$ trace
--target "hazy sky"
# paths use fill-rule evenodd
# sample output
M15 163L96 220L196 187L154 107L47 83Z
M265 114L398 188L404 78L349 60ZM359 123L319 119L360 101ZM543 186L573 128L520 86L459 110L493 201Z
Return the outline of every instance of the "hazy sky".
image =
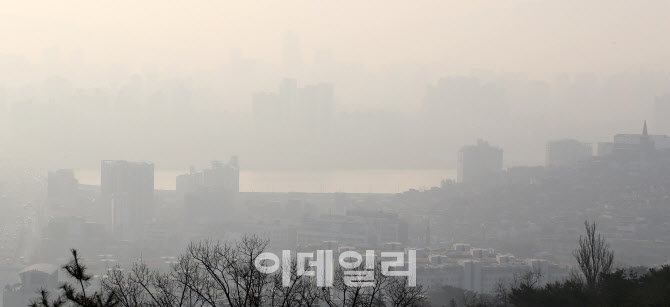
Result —
M101 157L149 160L182 168L189 159L219 159L236 153L244 157L245 165L260 168L289 161L278 154L266 154L264 140L249 138L256 127L252 115L252 92L275 92L283 77L296 77L301 87L322 82L333 83L333 135L325 139L335 148L352 149L350 158L311 141L295 140L295 149L313 145L314 165L355 168L366 167L416 167L415 161L428 161L420 167L452 168L457 148L481 137L505 148L507 165L543 162L545 141L569 137L592 142L609 140L614 133L638 131L646 118L655 133L670 133L670 102L656 105L657 97L670 97L670 1L566 0L407 0L155 1L92 1L88 0L36 1L0 0L0 107L0 141L8 145L0 157L29 157L42 162L45 144L60 151L49 151L50 167L65 167L63 160L97 166ZM289 31L298 34L303 65L283 66L284 35ZM432 86L437 88L433 102L443 107L425 113L423 101ZM285 167L309 166L304 157L286 152L296 163L285 162ZM398 148L405 150L382 161L378 157ZM231 65L231 50L238 50L242 60ZM331 54L322 60L312 66L317 54ZM428 122L420 117L428 114L436 116ZM282 148L294 143L283 139Z
M458 1L443 0L301 1L163 1L25 1L3 0L0 4L0 54L21 56L38 65L46 55L55 56L53 50L59 50L63 61L76 61L96 66L122 63L132 70L152 65L190 69L228 62L230 49L240 48L244 56L280 63L282 36L285 30L293 30L300 35L304 61L310 64L317 50L330 50L338 59L378 66L393 61L410 61L454 63L468 67L552 75L561 72L584 72L606 73L644 69L670 69L670 17L670 1L574 1L570 0L524 1L480 0Z

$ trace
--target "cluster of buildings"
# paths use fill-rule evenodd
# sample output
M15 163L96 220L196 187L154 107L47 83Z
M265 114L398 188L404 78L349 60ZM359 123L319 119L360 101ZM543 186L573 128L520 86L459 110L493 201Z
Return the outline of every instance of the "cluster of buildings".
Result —
M668 136L649 134L646 123L639 134L616 134L611 142L597 143L598 149L594 154L592 145L574 140L551 141L547 144L545 166L502 167L502 150L482 141L474 146L466 146L459 153L459 182L444 181L441 188L422 192L404 193L405 202L416 205L416 212L430 217L433 234L441 233L477 244L491 246L497 249L509 249L526 258L539 258L559 263L575 264L572 253L583 230L583 220L597 221L600 232L608 239L620 262L630 265L661 265L669 262L670 207L667 198L670 193L670 152L667 145Z
M195 171L192 167L189 173L177 176L176 181L176 192L179 198L183 199L184 215L186 223L196 223L200 224L212 222L230 222L234 220L236 209L236 204L239 191L239 163L236 157L232 157L229 162L225 164L219 161L213 161L211 167L200 171Z
M35 255L25 263L65 263L69 248L78 248L90 261L90 269L101 272L117 264L128 265L140 257L153 267L168 268L188 242L210 238L235 239L245 234L256 234L270 239L269 249L277 251L285 249L308 252L326 248L340 252L346 250L403 251L410 247L417 250L417 281L430 290L449 286L489 294L501 283L506 283L527 272L537 273L538 283L545 284L567 277L569 264L584 220L595 220L615 251L619 262L634 264L668 263L662 256L670 252L670 222L667 197L670 193L670 144L667 136L648 134L646 123L641 134L617 134L611 143L599 143L595 156L591 145L574 140L561 140L547 143L546 166L503 168L503 149L481 140L459 150L457 182L445 181L441 187L423 191L410 191L400 194L240 193L239 188L240 166L235 156L226 163L216 161L202 171L194 168L176 178L176 189L171 191L154 189L154 167L152 163L111 160L101 161L101 183L99 187L79 184L71 169L48 172L45 206L36 210L36 220L26 222L27 227L41 228ZM10 283L4 290L5 307L33 296L35 287L50 287L57 275L44 264L21 270L20 283ZM298 90L288 82L283 96ZM491 248L474 248L462 241Z
M190 172L177 177L177 191L154 190L154 167L153 163L115 160L101 161L100 186L80 185L74 177L72 170L61 170L49 172L47 180L48 184L45 209L40 216L43 221L43 235L38 258L45 260L60 259L67 256L65 246L80 248L85 253L98 254L119 251L113 254L123 254L124 250L136 249L147 244L164 245L179 232L179 227L190 224L202 224L212 220L221 223L234 219L236 198L239 192L239 167L237 158L233 157L227 164L215 160L210 168L199 171L192 168Z
M648 158L652 155L663 155L670 156L670 136L664 135L654 135L648 134L647 124L645 120L641 134L615 134L612 142L598 142L597 147L596 157L614 159L624 162L631 159ZM468 145L463 147L458 151L457 182L477 182L481 183L498 180L503 172L503 150L480 139L476 145ZM571 167L583 162L588 161L594 157L593 149L591 144L572 139L564 139L547 142L545 156L545 168L558 168Z
M210 168L199 171L192 168L189 173L177 176L177 191L163 191L154 189L154 167L153 163L116 160L101 161L100 187L79 184L72 170L59 170L48 173L44 206L40 206L30 224L35 229L25 229L18 234L24 245L35 245L31 257L24 259L22 263L48 263L61 264L67 262L70 248L76 248L82 255L86 255L87 264L94 272L99 273L118 264L129 264L146 254L148 262L160 268L168 268L167 262L172 262L185 245L180 243L190 239L181 232L185 229L191 234L207 228L207 223L228 223L235 219L235 205L239 191L239 165L236 157L232 157L228 163L215 161ZM11 279L3 292L4 306L26 306L39 288L54 289L58 287L58 267L44 264L30 266L19 272L20 282L14 283ZM35 242L30 242L27 235L35 233L38 237ZM16 254L3 256L1 260L16 258ZM5 269L4 260L0 265L0 271Z
M298 87L297 79L284 79L281 83L277 92L272 93L262 92L254 93L252 97L252 107L255 127L265 134L283 133L297 137L323 137L329 134L333 111L333 84L323 83Z
M449 286L479 293L494 293L499 285L509 285L528 273L534 274L538 286L568 278L569 270L567 266L556 264L544 259L519 259L508 253L497 253L491 248L473 248L470 244L456 243L449 247L419 250L417 254L417 283L425 286L428 290L435 289L440 289L445 286Z
M269 238L271 247L279 249L285 249L316 248L323 242L338 242L338 244L361 246L377 249L385 242L400 242L406 245L410 242L408 222L396 213L370 210L358 210L351 207L343 214L334 214L331 209L337 200L322 198L316 195L295 197L286 201L285 205L278 203L262 205L285 208L282 213L271 209L262 210L274 215L270 217L262 217L255 223L242 223L235 225L235 230L241 233L252 233ZM361 196L366 202L371 200ZM251 206L255 208L260 208L256 205Z
M641 134L618 134L613 137L613 142L604 142L598 143L598 147L597 152L598 156L606 156L611 155L624 156L646 154L656 151L666 152L670 151L670 137L666 135L652 135L648 134L646 120Z
M109 220L107 224L115 238L119 240L133 241L141 238L141 230L145 221L153 215L154 206L153 202L154 194L154 165L146 162L134 162L107 160L101 162L101 179L100 192L101 206L109 208Z

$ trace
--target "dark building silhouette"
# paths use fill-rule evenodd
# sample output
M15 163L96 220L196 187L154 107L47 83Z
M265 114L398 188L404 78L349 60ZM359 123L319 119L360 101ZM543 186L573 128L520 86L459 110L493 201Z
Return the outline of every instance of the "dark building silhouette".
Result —
M141 238L142 228L145 219L151 218L154 192L154 165L146 162L137 162L105 160L101 164L101 199L110 210L110 216L109 225L114 236L120 240L136 240Z
M3 295L3 306L7 307L22 306L28 306L40 290L41 289L52 291L59 287L58 276L58 267L50 264L35 264L25 268L19 272L20 283L8 285L4 288Z
M237 157L233 156L227 164L217 161L213 161L211 168L197 172L192 168L188 174L179 175L176 180L178 194L182 196L184 200L184 214L189 222L202 223L229 221L234 217L235 211L235 207L239 191L239 163Z
M616 134L613 138L613 142L604 142L598 143L598 156L604 156L613 155L622 157L637 157L641 154L648 153L652 151L670 151L670 137L666 135L652 135L648 133L647 123L645 120L641 134Z
M283 62L284 68L286 73L293 76L300 70L302 61L300 47L300 38L296 32L290 31L286 31L284 35L283 46Z
M210 169L205 169L197 172L193 166L187 174L178 175L176 179L176 189L178 193L183 194L195 191L201 188L206 187L217 188L223 190L234 192L239 192L239 171L240 173L238 158L233 156L226 165L220 161L212 161Z
M107 237L105 231L104 225L98 223L86 221L83 217L71 216L66 217L54 217L50 219L46 228L46 236L42 240L42 248L41 255L44 260L66 257L69 248L76 248L80 253L91 254L99 252L103 247Z
M332 84L322 83L300 87L295 79L284 79L279 86L278 92L274 93L257 92L253 94L252 108L255 128L261 138L269 141L293 139L293 140L314 143L327 138L331 132L331 124L333 115L334 93Z
M476 145L470 145L462 147L458 153L457 182L468 182L485 181L496 175L502 171L503 161L503 150L497 147L492 146L487 142L482 140L478 140Z

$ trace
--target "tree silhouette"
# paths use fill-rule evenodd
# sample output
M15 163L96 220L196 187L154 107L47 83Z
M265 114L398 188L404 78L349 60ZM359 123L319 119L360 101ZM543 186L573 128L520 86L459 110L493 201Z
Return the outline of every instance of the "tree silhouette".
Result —
M298 273L297 261L291 261L291 266L282 266L274 273L262 273L256 266L256 260L266 249L268 241L252 235L233 242L204 241L190 244L168 273L152 270L143 262L135 263L128 272L118 266L108 270L107 275L102 278L99 290L89 294L89 287L92 277L78 255L76 250L72 250L72 260L62 267L74 282L63 284L60 288L61 295L55 300L50 300L47 290L40 291L40 297L30 307L59 307L70 306L93 307L190 307L210 306L257 307L265 306L300 307L323 306L352 306L404 307L421 306L426 301L422 287L408 287L406 279L382 275L378 264L374 270L375 281L373 287L357 287L345 286L341 273L335 273L334 288L319 288L314 277ZM285 286L283 277L286 273L290 278L289 284Z
M71 249L72 259L65 265L62 268L70 279L74 280L74 283L66 282L59 287L62 293L56 300L50 301L49 299L50 293L44 289L40 289L40 298L34 301L30 306L41 307L76 306L83 307L112 307L117 306L116 296L114 291L96 291L88 296L86 290L90 283L92 276L87 273L87 268L82 262L78 254L76 249Z
M580 236L579 242L579 246L573 253L578 263L580 269L585 279L588 286L592 288L596 286L604 274L611 273L614 259L614 253L610 250L609 245L601 235L600 233L596 233L596 222L584 222L586 232L586 236Z

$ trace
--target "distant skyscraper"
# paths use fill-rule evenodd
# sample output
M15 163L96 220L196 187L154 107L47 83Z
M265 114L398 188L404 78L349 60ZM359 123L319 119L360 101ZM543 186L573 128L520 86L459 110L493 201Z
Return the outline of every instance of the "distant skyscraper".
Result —
M545 167L559 167L573 165L578 162L589 159L592 155L592 149L590 144L586 144L572 139L565 139L563 140L548 142L546 149L546 154Z
M230 221L234 218L237 196L239 192L239 164L236 156L232 156L228 164L224 164L219 161L213 161L211 168L198 172L192 169L188 174L179 175L177 178L177 191L184 199L184 217L190 222L200 223L211 222L219 223L226 221Z
M204 175L203 180L204 186L208 187L219 188L228 191L235 192L239 192L239 167L237 157L233 155L228 164L224 164L219 161L214 161L211 168L203 170Z
M176 178L176 191L180 194L182 194L193 191L197 188L204 185L203 172L197 172L193 166L191 166L189 172L185 174L178 175Z
M298 87L296 80L288 78L281 81L278 93L254 93L252 104L255 124L256 128L267 133L276 133L282 129L294 137L303 138L317 138L325 136L330 132L330 126L334 101L334 92L332 84L322 83Z
M109 223L112 231L116 238L120 240L135 240L140 238L144 221L151 216L152 211L154 188L154 165L150 163L106 160L101 162L101 197L105 205L109 206L111 218Z
M230 192L239 192L239 164L237 156L232 156L227 164L224 164L220 161L212 161L212 165L211 168L198 172L193 168L186 174L178 175L176 179L176 189L178 193L185 193L192 192L204 187L216 188Z
M497 174L502 170L503 162L503 150L497 147L494 147L488 144L488 142L482 140L478 140L477 145L471 145L462 147L458 154L457 182L467 182L484 181Z
M283 50L283 63L287 73L293 77L295 77L295 74L299 71L301 64L300 39L297 33L290 31L286 31L284 35Z

